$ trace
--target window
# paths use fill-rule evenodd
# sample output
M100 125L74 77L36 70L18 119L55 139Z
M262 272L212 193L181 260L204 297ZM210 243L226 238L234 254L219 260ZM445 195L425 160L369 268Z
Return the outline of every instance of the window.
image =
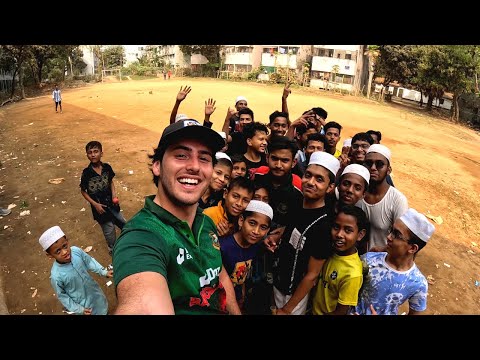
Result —
M346 61L347 60L351 60L352 58L352 54L350 53L346 53L345 56Z

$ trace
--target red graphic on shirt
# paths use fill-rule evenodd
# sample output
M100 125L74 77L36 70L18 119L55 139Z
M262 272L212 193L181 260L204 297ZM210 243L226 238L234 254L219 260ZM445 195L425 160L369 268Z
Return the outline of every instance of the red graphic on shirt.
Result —
M244 283L251 268L252 259L240 262L237 262L233 271L230 276L232 283L236 285L240 285Z
M220 311L226 312L226 293L222 284L220 283L215 287L207 286L203 287L200 292L200 298L190 297L189 307L197 306L208 307L211 305L209 301L212 295L218 290L218 306Z

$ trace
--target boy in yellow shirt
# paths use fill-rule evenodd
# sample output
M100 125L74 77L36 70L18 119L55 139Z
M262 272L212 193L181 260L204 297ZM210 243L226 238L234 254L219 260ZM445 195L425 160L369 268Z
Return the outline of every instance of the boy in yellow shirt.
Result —
M358 207L351 205L346 205L339 210L333 223L331 232L334 254L328 259L324 265L319 279L315 296L313 300L313 315L346 315L350 307L357 305L358 299L358 294L363 281L362 264L355 245L364 237L368 229L369 223L365 213Z

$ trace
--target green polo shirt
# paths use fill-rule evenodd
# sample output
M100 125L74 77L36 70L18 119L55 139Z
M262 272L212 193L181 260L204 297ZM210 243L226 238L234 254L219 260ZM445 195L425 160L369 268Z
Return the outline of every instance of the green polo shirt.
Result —
M226 313L226 293L219 280L219 276L222 266L222 262L219 243L216 228L212 220L202 213L202 209L198 208L191 230L188 224L153 202L155 195L146 197L145 205L124 227L115 244L113 254L114 282L116 287L125 278L133 274L147 271L156 272L164 276L167 281L176 314L211 314Z

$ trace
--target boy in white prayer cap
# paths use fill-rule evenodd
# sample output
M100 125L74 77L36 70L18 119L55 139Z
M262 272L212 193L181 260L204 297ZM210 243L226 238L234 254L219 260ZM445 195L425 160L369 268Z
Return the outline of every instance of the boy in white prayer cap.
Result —
M357 205L364 210L368 217L371 225L368 245L369 252L372 248L383 249L386 244L386 239L388 232L394 221L406 212L408 208L408 201L404 194L394 187L387 183L387 176L392 172L391 161L391 152L386 146L379 144L372 144L367 151L363 165L369 170L370 176L369 187L365 195L364 199L360 200Z
M330 231L330 222L334 215L333 207L325 203L325 194L333 192L335 185L335 178L340 166L339 160L327 152L314 152L310 157L309 164L305 171L302 181L303 202L301 208L289 215L290 220L282 236L279 248L275 253L278 257L276 266L274 268L274 298L277 309L277 315L304 315L307 311L310 290L314 287L322 270L323 265L332 252L332 247Z
M245 210L239 217L238 222L239 230L233 234L219 238L222 262L234 286L237 302L242 310L245 297L245 281L251 272L252 263L258 253L261 242L267 234L270 228L273 217L273 210L270 205L264 202L256 200L251 200Z
M53 226L44 232L39 239L39 243L49 258L55 259L51 269L51 284L59 300L69 313L89 315L106 315L108 312L108 304L104 293L88 272L91 271L108 278L113 277L113 270L108 270L100 265L95 259L76 246L70 246L66 236L59 226Z
M408 315L415 315L426 310L427 306L428 282L416 265L414 261L417 254L427 243L432 236L435 228L424 215L411 208L395 221L388 234L386 252L370 252L361 256L365 269L368 269L368 274L364 275L364 283L359 295L359 300L355 310L357 314L372 314L370 306L371 304L378 315L397 315L399 307L408 299L409 307Z

